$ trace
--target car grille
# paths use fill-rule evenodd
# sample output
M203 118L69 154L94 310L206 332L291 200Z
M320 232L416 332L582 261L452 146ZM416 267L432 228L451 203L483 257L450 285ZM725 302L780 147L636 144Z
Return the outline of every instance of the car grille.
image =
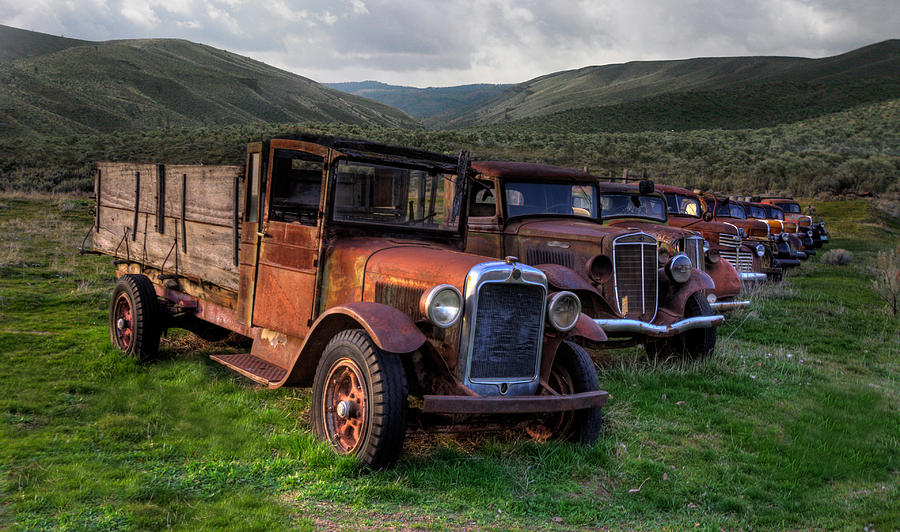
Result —
M535 375L543 336L542 324L545 294L542 286L504 282L488 282L479 287L478 306L475 313L474 334L470 361L469 378L473 380L506 380L529 379Z
M704 270L703 249L703 239L698 237L688 237L678 241L678 249L689 257L694 268Z
M571 250L558 249L538 248L526 248L525 263L531 265L552 264L556 264L572 268L574 267L574 259Z
M753 259L751 253L737 250L722 250L719 255L726 260L740 273L747 273L753 271Z
M628 318L652 321L656 314L657 306L658 276L657 275L658 263L657 240L648 234L635 234L616 238L613 248L614 279L617 305L620 313Z
M741 239L739 235L731 233L719 233L719 240L720 246L731 248L738 248L741 244Z

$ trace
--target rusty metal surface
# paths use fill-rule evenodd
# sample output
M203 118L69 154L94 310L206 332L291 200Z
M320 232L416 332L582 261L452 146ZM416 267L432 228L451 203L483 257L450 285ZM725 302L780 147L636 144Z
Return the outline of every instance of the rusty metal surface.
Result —
M530 178L538 180L555 180L585 182L593 182L596 178L589 173L565 167L543 164L507 161L473 161L472 168L478 173L488 177L513 178L517 180L526 180Z
M380 349L394 353L409 353L414 351L426 341L426 337L415 325L408 314L396 308L373 302L353 302L329 309L320 316L320 320L337 313L348 316L364 327L369 335Z
M715 286L712 292L719 298L735 297L741 290L741 285L738 273L728 260L720 259L717 263L707 264L706 273L713 279Z
M508 397L484 397L437 395L424 395L423 413L471 414L512 414L558 412L590 408L604 405L608 398L608 392L602 391L593 391L561 396L544 395L540 396Z
M233 354L229 355L214 355L210 356L211 360L218 362L243 375L259 383L272 387L276 387L286 374L286 370L282 368L260 359L250 354Z

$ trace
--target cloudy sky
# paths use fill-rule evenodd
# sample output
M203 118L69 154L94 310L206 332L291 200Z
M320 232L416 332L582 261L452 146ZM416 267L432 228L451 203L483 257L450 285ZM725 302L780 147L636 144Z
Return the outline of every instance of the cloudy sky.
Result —
M683 0L179 0L0 0L0 23L14 27L94 41L130 38L183 38L246 55L321 82L373 80L412 86L444 86L474 83L515 83L560 70L637 60L674 59L705 56L778 55L817 57L833 55L886 39L900 37L900 6L896 0L723 0L717 1Z

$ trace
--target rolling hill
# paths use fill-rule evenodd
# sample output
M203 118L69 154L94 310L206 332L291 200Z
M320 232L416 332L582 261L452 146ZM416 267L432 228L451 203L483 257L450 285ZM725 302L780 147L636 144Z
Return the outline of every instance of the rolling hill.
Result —
M363 81L325 84L330 87L344 92L371 99L399 109L415 117L422 119L426 125L434 125L442 123L476 108L482 104L499 95L511 85L499 84L478 84L447 87L431 87L425 88L391 85L374 81Z
M699 117L701 127L759 127L828 113L873 101L882 101L900 96L897 81L900 77L900 40L890 40L833 57L818 59L771 57L702 58L668 61L649 61L590 67L550 74L513 86L478 108L450 120L447 125L453 127L494 124L563 113L556 117L591 116L580 120L582 129L607 128L610 121L620 122L638 116L664 114L660 122L668 129L695 128L695 118L678 126L683 117ZM785 118L771 117L751 123L743 119L741 115L757 109L762 101L763 106L774 104L783 108L791 107L785 102L796 103ZM659 128L645 120L637 120L635 124L608 130L638 130ZM710 107L715 108L715 101L729 104L710 115Z
M275 123L311 121L408 127L418 125L415 119L392 107L325 87L311 80L223 50L182 40L162 39L91 42L66 39L0 25L0 41L5 49L0 62L0 134L33 133L59 135L163 127L197 127L260 122Z

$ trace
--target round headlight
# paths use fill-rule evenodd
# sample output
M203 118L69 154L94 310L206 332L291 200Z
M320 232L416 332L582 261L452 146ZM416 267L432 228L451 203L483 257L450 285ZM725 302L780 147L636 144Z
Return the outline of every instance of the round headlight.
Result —
M706 251L706 260L712 264L718 263L721 257L719 251L715 249L710 249Z
M604 283L611 277L613 270L612 262L606 255L596 255L590 262L588 266L588 272L591 279L592 280L597 283Z
M813 234L811 230L809 230L806 232L808 237L812 237L812 233Z
M758 244L756 247L756 253L758 257L763 257L765 254L765 248L762 244Z
M556 329L563 332L571 330L576 324L581 314L581 304L579 299L574 293L565 291L555 293L550 296L547 308L548 318L552 326Z
M462 296L459 290L455 287L451 285L443 284L434 287L424 293L420 300L420 311L426 316L428 320L436 326L443 328L447 328L453 326L458 320L462 311Z
M687 255L679 253L672 258L667 264L665 270L668 276L675 282L681 284L686 282L690 279L692 271L692 263Z

